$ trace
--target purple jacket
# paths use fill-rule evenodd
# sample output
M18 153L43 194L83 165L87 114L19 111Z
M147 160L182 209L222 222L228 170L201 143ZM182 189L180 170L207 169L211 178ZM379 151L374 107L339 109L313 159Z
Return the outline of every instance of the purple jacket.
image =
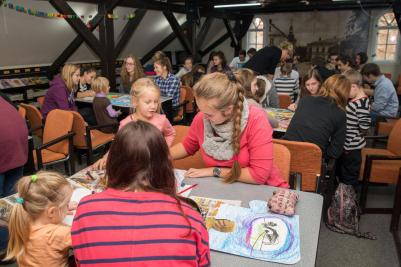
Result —
M28 130L25 122L21 116L15 108L1 97L0 98L0 145L1 149L0 158L0 174L15 168L23 166L26 162L28 157Z
M45 119L47 114L54 109L71 110L76 111L77 109L74 102L74 92L70 92L67 88L65 84L60 75L56 75L50 83L50 87L46 94L44 103L41 109L42 114Z

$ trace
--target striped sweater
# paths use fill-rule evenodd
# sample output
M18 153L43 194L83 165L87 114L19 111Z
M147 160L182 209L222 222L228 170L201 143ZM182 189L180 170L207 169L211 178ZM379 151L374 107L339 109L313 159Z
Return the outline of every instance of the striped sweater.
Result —
M346 137L344 145L344 150L351 150L362 149L366 144L363 132L369 129L371 123L370 112L370 102L367 96L361 98L350 101L346 107L346 116L347 120L346 122L347 126L346 131Z
M294 94L298 91L298 80L293 78L287 77L279 77L275 79L274 80L274 87L275 87L278 94L282 94L289 95L291 98L291 102L294 102L295 100Z
M182 202L182 208L189 221L190 225L181 214L175 200L164 194L152 192L128 192L110 189L103 192L85 197L80 202L72 225L71 234L74 253L78 266L155 266L159 267L168 266L210 266L210 252L208 242L208 233L204 225L201 215L186 204Z

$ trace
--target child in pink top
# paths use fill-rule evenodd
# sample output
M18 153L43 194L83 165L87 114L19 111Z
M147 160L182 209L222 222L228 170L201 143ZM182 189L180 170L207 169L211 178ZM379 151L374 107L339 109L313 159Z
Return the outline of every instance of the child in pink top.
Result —
M249 106L244 96L243 88L232 74L213 73L205 76L194 87L195 96L200 111L194 119L192 123L188 134L184 141L171 148L172 159L179 159L193 154L200 149L205 165L211 167L200 169L189 169L186 175L190 177L206 177L214 176L223 178L225 182L231 183L237 181L248 183L265 184L282 187L288 187L288 183L283 180L278 170L273 164L272 129L263 110L253 106Z
M157 85L149 78L139 78L132 86L131 90L132 102L135 112L124 119L120 123L119 130L123 128L127 124L132 121L142 120L150 123L161 131L165 139L168 146L171 146L174 140L175 134L175 130L167 119L165 115L160 114L160 91ZM104 157L97 161L92 167L94 169L104 169L108 154L108 152Z

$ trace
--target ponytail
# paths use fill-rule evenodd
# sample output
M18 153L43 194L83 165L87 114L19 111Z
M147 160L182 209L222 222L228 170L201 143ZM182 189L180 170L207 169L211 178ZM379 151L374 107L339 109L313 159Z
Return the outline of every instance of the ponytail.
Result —
M6 257L4 260L11 260L15 258L18 263L24 254L25 249L25 245L29 238L30 228L30 223L29 225L30 218L29 214L25 210L22 204L15 204L12 210L9 220L8 224L9 234L9 238Z

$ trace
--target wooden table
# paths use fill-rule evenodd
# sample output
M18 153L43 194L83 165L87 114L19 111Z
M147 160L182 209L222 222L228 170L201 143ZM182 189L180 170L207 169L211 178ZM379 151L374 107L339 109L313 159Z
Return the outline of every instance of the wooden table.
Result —
M296 208L296 214L299 215L301 250L301 259L297 264L291 265L286 265L237 256L215 251L211 252L212 267L242 266L246 267L287 266L297 266L310 267L315 265L322 212L323 199L321 195L305 192L299 192L299 201ZM197 196L223 199L238 200L242 200L242 207L249 207L248 204L251 200L267 200L276 188L269 186L240 183L226 184L215 178L193 178L191 179L186 179L184 183L191 184L199 184L191 192L190 196Z

